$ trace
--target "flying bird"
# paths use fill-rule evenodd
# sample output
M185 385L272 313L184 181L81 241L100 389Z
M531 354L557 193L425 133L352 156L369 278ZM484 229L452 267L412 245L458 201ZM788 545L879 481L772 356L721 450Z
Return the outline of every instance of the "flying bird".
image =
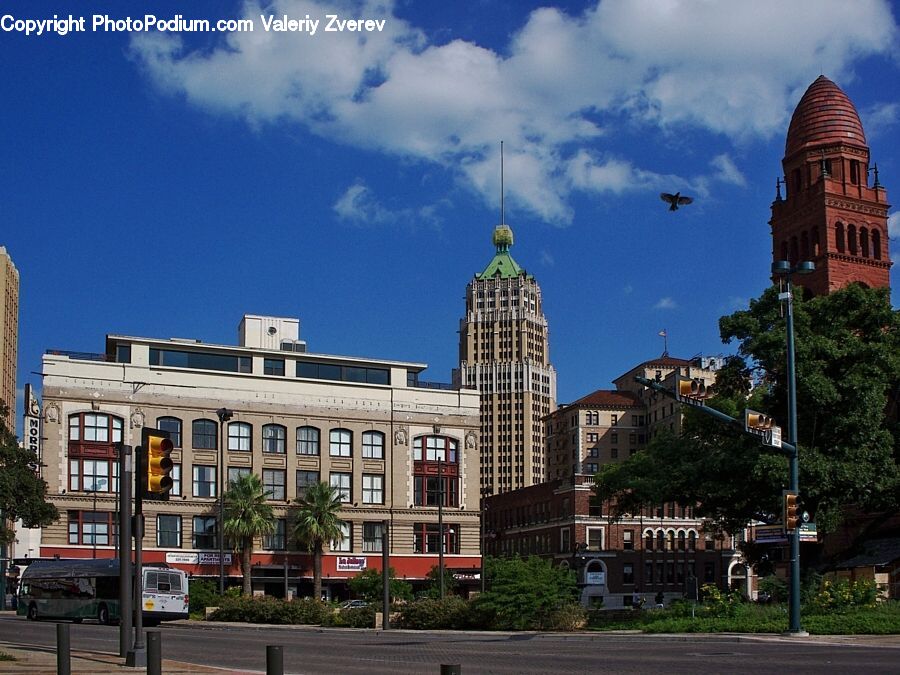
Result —
M669 210L673 211L677 210L679 206L687 205L693 203L693 198L686 196L681 196L680 192L676 192L674 195L669 193L660 193L660 198L666 203L670 204Z

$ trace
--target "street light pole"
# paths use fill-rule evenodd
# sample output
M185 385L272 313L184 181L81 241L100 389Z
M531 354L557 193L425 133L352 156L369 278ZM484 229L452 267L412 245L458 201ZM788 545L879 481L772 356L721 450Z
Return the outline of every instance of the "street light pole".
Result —
M793 448L789 456L789 491L799 494L799 456L797 425L796 379L793 309L793 290L791 280L791 274L808 274L814 271L816 265L809 261L802 261L792 268L788 261L779 261L772 264L773 275L786 277L786 291L779 294L779 299L786 301L786 318L788 387L788 439ZM797 527L789 533L790 553L789 620L788 634L804 635L800 625L800 531Z
M443 526L443 508L444 492L442 467L444 459L438 458L438 518L439 540L439 566L440 588L440 597L443 601L445 595L444 562L444 552L445 538Z
M219 476L218 485L219 493L218 495L219 501L218 536L219 554L219 595L224 594L224 513L224 499L226 474L226 470L224 465L226 436L225 438L225 423L233 417L233 411L223 407L217 410L216 413L220 423L219 462Z

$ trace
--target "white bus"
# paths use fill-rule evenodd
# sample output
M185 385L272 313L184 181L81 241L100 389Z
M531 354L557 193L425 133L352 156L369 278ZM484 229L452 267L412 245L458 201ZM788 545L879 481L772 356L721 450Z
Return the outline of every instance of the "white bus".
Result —
M119 591L119 561L115 559L59 559L55 560L36 560L26 567L20 578L17 613L33 620L47 618L72 620L78 623L85 619L95 619L104 624L116 623L121 619ZM141 605L143 625L157 625L160 621L188 618L188 579L183 571L166 567L144 566L142 572L143 592Z

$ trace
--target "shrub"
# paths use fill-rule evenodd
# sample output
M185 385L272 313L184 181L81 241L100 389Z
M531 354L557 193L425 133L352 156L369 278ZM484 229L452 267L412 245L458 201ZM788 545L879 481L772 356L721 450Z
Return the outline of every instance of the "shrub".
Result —
M382 599L383 591L383 577L380 569L368 568L349 580L349 587L353 595L366 600L371 603L378 602ZM401 579L397 579L394 568L389 568L390 592L392 600L411 600L413 596L412 585Z
M203 579L190 579L189 584L189 613L203 613L207 606L217 606L220 602L220 597L217 592L217 588L215 582Z
M400 627L404 628L429 630L440 629L459 629L469 627L469 613L468 602L457 596L449 596L442 599L423 598L407 604L402 607L400 614Z
M875 582L871 580L860 580L852 582L845 580L833 581L827 580L822 583L820 591L812 600L811 605L820 611L829 612L840 612L850 608L861 607L874 607L877 599L877 588Z
M347 626L354 628L372 628L375 624L375 619L376 609L374 605L370 605L363 607L351 608L339 611L344 618Z
M543 627L544 630L559 631L570 631L581 630L587 624L588 612L579 603L568 603L551 612L548 617Z
M718 587L713 584L704 584L701 590L702 604L702 615L706 617L733 617L740 603L740 594L736 592L721 591Z
M758 585L758 592L767 594L771 602L785 602L788 597L788 586L785 580L773 574L760 579Z
M215 621L235 621L270 624L320 624L327 611L323 603L307 598L290 602L267 596L257 597L230 597L226 595L220 607L208 618Z

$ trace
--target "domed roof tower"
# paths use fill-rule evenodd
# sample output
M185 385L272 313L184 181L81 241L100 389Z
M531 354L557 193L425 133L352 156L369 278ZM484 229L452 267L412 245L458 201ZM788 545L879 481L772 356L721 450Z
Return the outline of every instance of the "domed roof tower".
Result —
M772 205L773 262L787 259L792 265L808 259L816 264L816 271L807 276L796 277L796 281L815 294L825 294L855 281L871 287L889 286L890 257L888 251L887 215L889 206L885 189L880 185L876 167L873 171L873 182L869 186L870 152L859 116L849 97L833 82L822 75L811 84L796 107L788 130L783 161L784 179L778 181L775 200Z

